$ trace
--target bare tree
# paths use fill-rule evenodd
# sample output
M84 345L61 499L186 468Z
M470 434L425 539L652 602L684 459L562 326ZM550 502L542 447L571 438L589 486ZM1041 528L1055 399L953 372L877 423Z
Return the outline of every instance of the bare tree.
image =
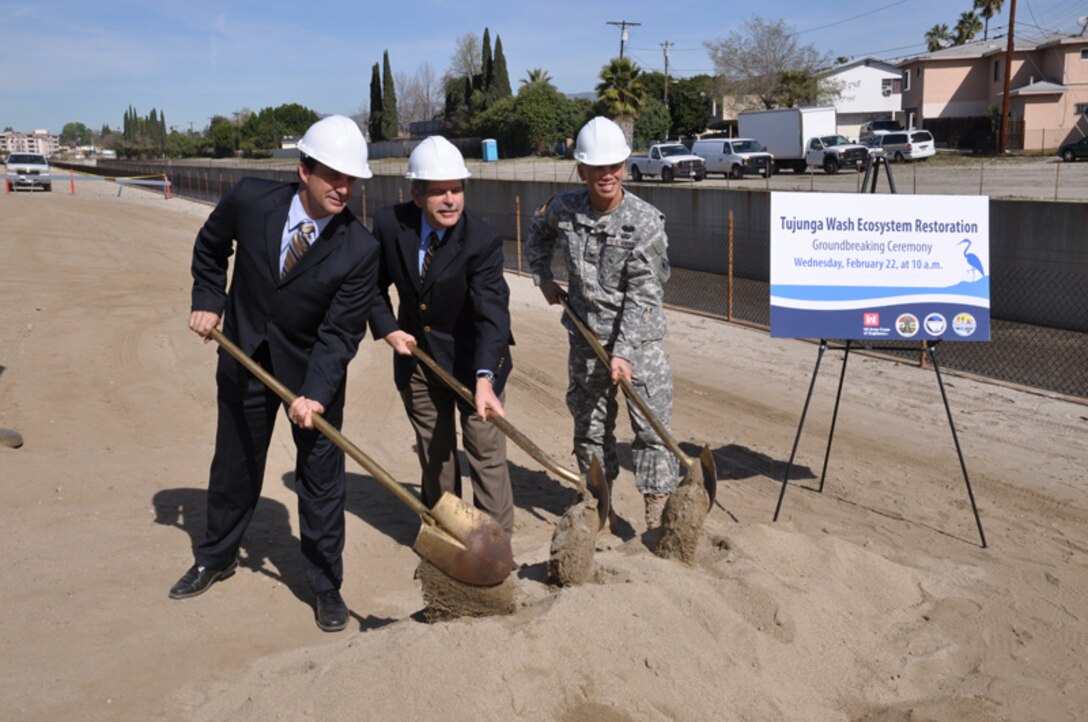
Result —
M829 102L836 93L835 89L818 78L819 69L831 66L831 54L821 54L813 45L802 45L793 31L783 20L769 22L755 14L740 30L733 31L727 38L703 42L722 82L722 93L738 99L751 98L766 108L774 108L788 102L790 93L782 93L785 85L796 86L798 78L811 78L815 84L815 95L811 102ZM784 84L783 78L790 79L790 83Z
M442 88L440 80L429 63L425 62L419 66L414 74L399 73L395 74L395 82L398 89L398 101L402 119L406 123L418 121L430 121L441 113L443 100L441 94Z
M459 37L447 71L447 78L473 77L481 72L482 54L481 38L472 32Z

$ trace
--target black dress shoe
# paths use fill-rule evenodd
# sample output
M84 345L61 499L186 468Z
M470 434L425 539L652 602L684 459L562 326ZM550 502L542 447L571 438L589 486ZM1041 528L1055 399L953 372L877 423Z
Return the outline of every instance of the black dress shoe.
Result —
M334 590L316 593L315 613L317 626L324 631L329 632L341 631L347 626L349 611L339 591Z
M226 579L232 576L238 564L238 560L236 559L224 568L216 569L194 564L170 590L169 597L175 599L183 599L199 595L206 591L214 582Z

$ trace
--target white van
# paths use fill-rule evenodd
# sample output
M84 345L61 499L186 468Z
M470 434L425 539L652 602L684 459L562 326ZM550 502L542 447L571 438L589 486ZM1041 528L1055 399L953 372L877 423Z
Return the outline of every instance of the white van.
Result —
M738 179L747 174L756 174L764 176L774 172L774 157L759 141L748 138L714 138L697 140L692 147L692 153L704 159L707 173L721 173L727 177Z

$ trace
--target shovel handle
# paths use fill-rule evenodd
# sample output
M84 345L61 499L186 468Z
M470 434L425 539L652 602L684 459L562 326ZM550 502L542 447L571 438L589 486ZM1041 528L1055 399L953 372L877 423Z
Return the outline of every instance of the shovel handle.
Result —
M315 428L329 439L418 515L430 518L429 511L424 504L408 491L387 472L319 414L315 413L312 416ZM209 337L214 340L236 360L244 366L287 404L290 404L298 397L267 371L246 354L217 328L211 331Z
M489 412L485 418L545 468L557 476L573 484L583 493L587 491L585 483L581 476L559 465L538 446L503 417ZM475 404L474 394L455 377L442 367L428 354L412 342L409 346L414 356L427 366L448 386L470 404Z
M646 402L637 392L629 380L620 376L619 383L625 394L636 406L669 450L689 468L693 467L695 461L683 452L674 438L651 410ZM585 324L569 305L566 294L561 294L559 300L565 312L600 359L606 366L610 366L611 360L610 355L596 336Z

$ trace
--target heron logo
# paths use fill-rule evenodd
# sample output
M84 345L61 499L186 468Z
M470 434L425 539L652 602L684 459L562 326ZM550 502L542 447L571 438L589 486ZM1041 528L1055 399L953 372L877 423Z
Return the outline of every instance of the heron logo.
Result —
M924 319L924 327L926 332L933 336L940 336L947 330L947 322L944 316L939 313L931 313Z
M961 241L956 245L962 245L966 244L963 249L963 254L968 266L971 281L977 280L986 276L984 267L979 257L975 254L969 252L972 243L971 239L965 239Z
M863 327L875 327L880 325L880 318L879 313L873 312L867 312L863 314Z
M899 334L904 337L912 337L917 334L919 327L918 318L914 315L909 313L905 313L898 316L896 320L896 328Z
M969 313L963 312L956 315L953 320L952 325L953 330L958 336L965 337L972 335L977 328L977 322L974 316Z

